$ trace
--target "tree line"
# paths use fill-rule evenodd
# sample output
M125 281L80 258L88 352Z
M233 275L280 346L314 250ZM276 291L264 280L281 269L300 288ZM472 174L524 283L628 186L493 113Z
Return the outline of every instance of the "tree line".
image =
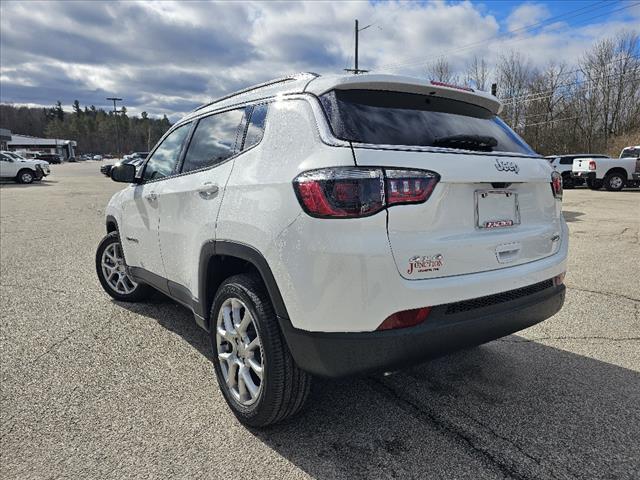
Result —
M128 116L125 106L117 113L92 106L82 108L78 100L74 100L71 112L64 112L60 100L53 108L37 108L0 104L0 128L7 128L13 133L41 137L77 140L77 153L114 154L118 152L125 153L150 150L171 125L166 115L159 119L150 118L146 112L142 112L140 116ZM118 133L116 138L116 128Z
M457 83L488 92L492 83L497 83L497 95L505 105L500 116L538 152L545 155L568 153L606 153L617 156L624 146L640 144L640 44L637 32L622 32L596 43L579 58L577 66L571 67L564 63L551 60L541 68L535 68L525 54L515 51L507 52L500 56L495 68L490 69L486 60L476 56L467 64L464 72L456 72L445 58L441 58L429 65L427 75L430 79L451 83Z

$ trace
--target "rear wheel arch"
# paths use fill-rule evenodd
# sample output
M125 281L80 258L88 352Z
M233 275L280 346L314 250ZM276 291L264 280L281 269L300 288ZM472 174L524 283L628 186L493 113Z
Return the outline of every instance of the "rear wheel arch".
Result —
M628 176L627 172L624 168L620 167L613 167L607 171L604 177L606 177L614 173L621 174L625 180L628 180Z
M210 324L209 314L215 295L220 285L231 276L243 273L255 273L262 279L277 316L288 319L288 314L279 289L267 261L259 251L248 245L230 241L212 241L205 244L200 252L198 283L198 295L201 312L205 319L205 323L209 328Z

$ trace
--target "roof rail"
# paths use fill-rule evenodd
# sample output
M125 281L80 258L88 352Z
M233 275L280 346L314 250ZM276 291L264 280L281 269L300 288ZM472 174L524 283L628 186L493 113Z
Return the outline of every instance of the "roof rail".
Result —
M192 112L195 112L219 102L247 92L270 86L276 84L307 77L315 78L320 76L319 74L312 72L301 72L265 82L248 87L237 91L202 105L194 109Z

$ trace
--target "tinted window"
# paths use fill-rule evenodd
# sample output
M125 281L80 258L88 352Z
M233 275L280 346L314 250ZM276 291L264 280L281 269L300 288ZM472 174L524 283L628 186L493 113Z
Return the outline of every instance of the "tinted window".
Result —
M211 166L223 161L237 153L236 140L245 109L238 109L202 118L198 124L186 154L182 171L186 172Z
M264 104L254 106L251 114L250 121L248 126L243 149L249 148L259 143L263 137L268 106Z
M504 151L528 154L535 154L527 144L500 119L485 108L460 101L424 95L398 92L366 90L335 90L321 96L321 101L335 136L344 140L375 144L443 147L485 151Z
M620 158L629 158L640 157L640 148L625 148L622 152L620 156Z
M572 165L573 161L573 157L561 157L560 162L560 164L567 165Z
M186 124L178 128L168 135L154 152L146 164L143 175L143 180L153 180L165 177L174 173L176 165L180 155L182 145L190 129L190 124Z

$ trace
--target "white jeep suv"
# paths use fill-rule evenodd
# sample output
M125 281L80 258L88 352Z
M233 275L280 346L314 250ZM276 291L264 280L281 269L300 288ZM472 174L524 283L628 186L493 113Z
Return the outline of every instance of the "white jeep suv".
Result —
M480 344L529 327L555 314L564 303L568 232L561 213L562 178L497 117L501 104L489 94L418 79L384 75L324 76L301 74L249 88L198 108L176 123L152 150L138 175L133 165L115 165L110 178L130 184L111 198L106 211L107 233L96 253L96 271L105 290L117 301L143 301L151 286L193 310L196 323L210 334L214 355L214 368L223 395L236 416L248 426L266 426L298 412L307 397L312 376L336 377L378 371L393 371L457 349Z

